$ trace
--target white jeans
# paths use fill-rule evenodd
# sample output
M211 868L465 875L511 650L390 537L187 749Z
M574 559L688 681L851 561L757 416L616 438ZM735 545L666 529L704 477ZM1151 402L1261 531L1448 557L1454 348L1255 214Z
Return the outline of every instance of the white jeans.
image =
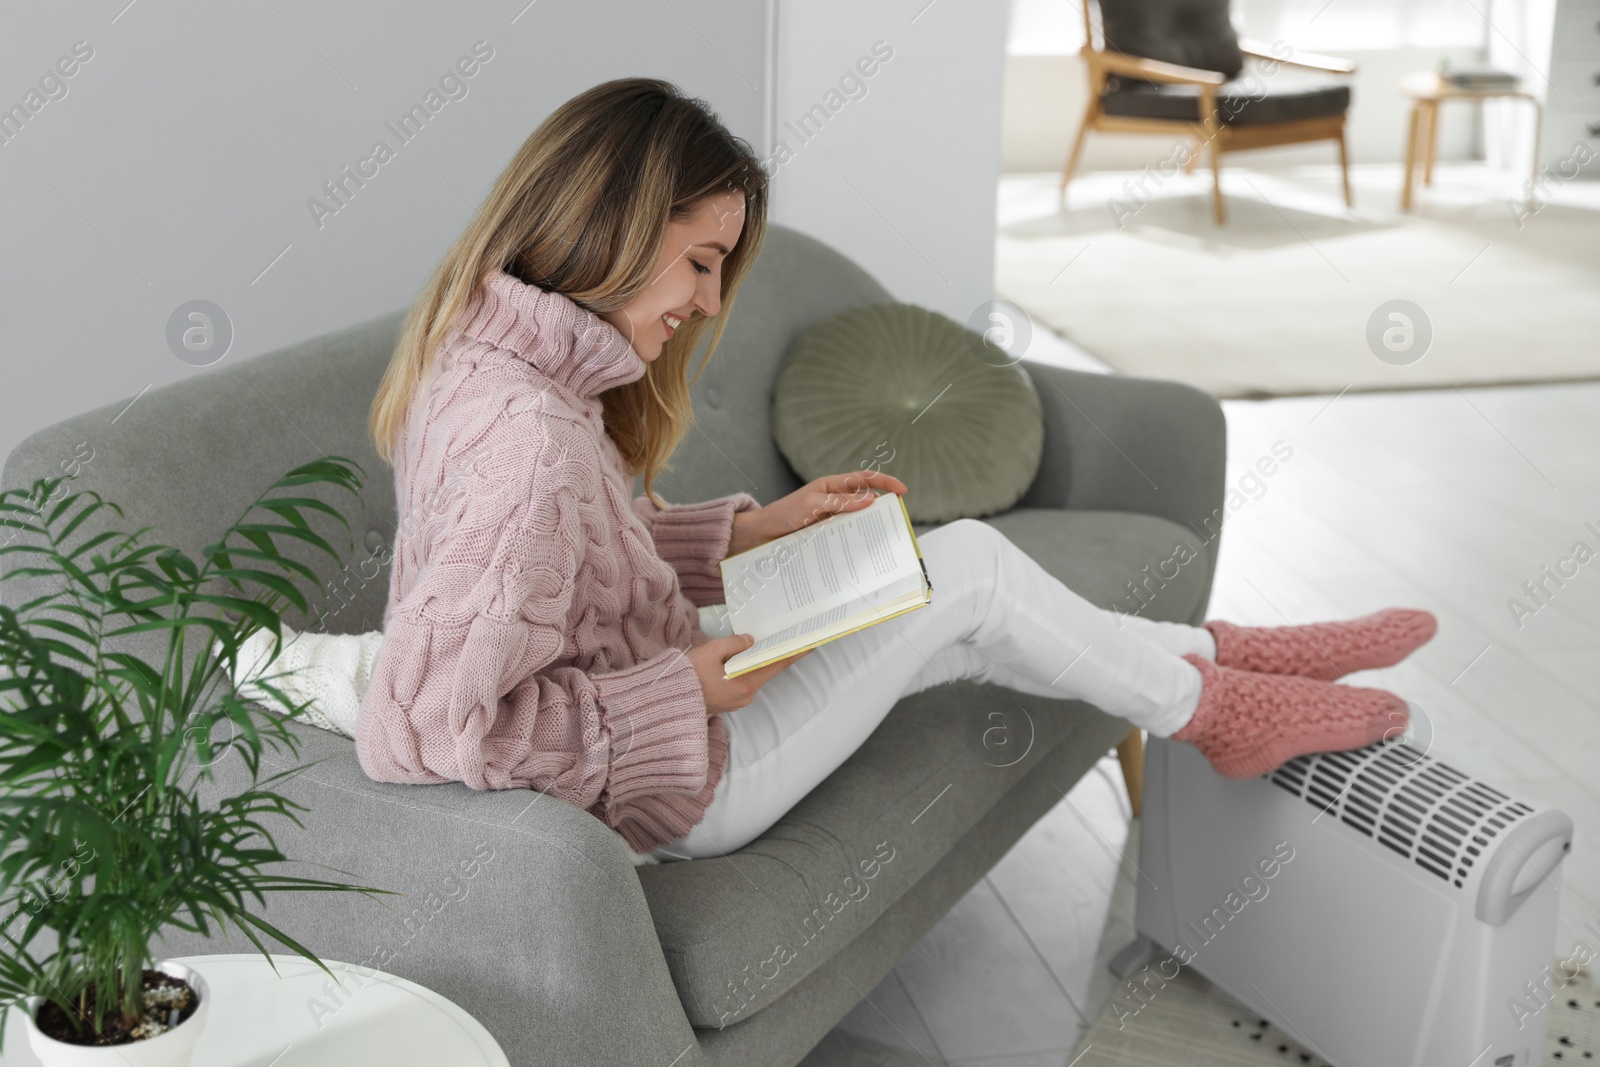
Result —
M1215 643L1204 628L1149 620L1097 607L1061 583L993 526L975 519L958 519L917 537L934 592L927 606L824 644L765 683L747 707L722 713L730 738L725 772L702 819L684 836L651 852L661 861L714 857L739 849L765 831L852 754L901 698L943 682L975 678L1039 696L1081 699L1156 736L1169 736L1188 722L1198 704L1201 682L1198 669L1179 657L1188 652L1214 659ZM701 609L702 628L714 637L731 634L724 609Z

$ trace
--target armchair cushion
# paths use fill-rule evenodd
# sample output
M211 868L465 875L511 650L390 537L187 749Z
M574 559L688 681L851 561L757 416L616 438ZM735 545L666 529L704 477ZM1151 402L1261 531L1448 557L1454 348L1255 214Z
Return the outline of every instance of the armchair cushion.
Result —
M1343 115L1349 108L1351 97L1349 84L1336 79L1313 77L1297 78L1279 73L1270 84L1256 78L1237 78L1221 85L1216 92L1218 119L1222 124L1239 126L1264 125ZM1175 84L1156 84L1133 79L1110 77L1101 103L1105 115L1185 121L1200 121L1200 95L1198 86Z
M914 523L999 514L1015 504L1031 486L1039 470L1045 440L1042 404L1029 373L974 331L937 312L910 304L890 302L851 309L808 328L790 346L772 389L772 430L775 443L794 470L806 481L875 464L907 483L904 505Z
M1085 704L1007 691L1012 712L1000 722L980 683L961 679L904 698L851 757L758 839L725 857L640 867L638 873L669 970L691 1023L716 1028L744 1021L797 985L880 917L1053 749L1068 743L1102 752L1126 733L1127 725ZM1170 520L1131 513L1020 507L986 519L1053 574L1095 603L1133 613L1141 607L1125 583L1143 583L1144 617L1187 622L1203 608L1209 587L1195 533ZM946 790L961 803L931 804Z
M1244 59L1229 14L1229 0L1100 0L1105 50L1217 72L1232 78L1243 68Z

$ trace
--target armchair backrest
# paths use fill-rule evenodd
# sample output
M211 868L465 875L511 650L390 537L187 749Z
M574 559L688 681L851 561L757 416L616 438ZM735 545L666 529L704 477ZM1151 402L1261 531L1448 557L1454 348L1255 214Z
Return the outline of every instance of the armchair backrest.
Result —
M1229 0L1098 0L1101 17L1100 49L1139 58L1151 59L1217 72L1231 78L1243 69L1244 57L1239 46L1237 33L1230 20ZM1083 9L1088 47L1095 47L1095 38L1090 24L1089 3Z

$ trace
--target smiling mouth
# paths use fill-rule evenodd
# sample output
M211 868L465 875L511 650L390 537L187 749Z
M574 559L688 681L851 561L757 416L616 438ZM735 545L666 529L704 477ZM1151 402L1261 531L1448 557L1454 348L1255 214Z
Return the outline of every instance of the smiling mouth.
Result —
M666 314L661 317L664 324L669 338L674 334L676 329L686 320L670 314Z

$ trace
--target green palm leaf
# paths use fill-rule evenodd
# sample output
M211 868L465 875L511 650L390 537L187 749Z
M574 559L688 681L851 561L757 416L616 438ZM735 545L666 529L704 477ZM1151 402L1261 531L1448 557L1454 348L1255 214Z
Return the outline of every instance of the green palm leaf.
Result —
M271 958L258 933L265 933L330 973L323 962L286 932L255 914L271 892L392 892L371 886L283 874L273 869L286 862L270 826L308 809L275 790L309 765L297 764L263 779L260 760L265 749L297 755L297 740L285 721L305 711L265 677L255 683L291 710L288 716L262 713L238 698L230 682L244 639L264 628L282 640L282 606L308 610L298 579L319 585L315 569L282 553L280 544L306 544L340 562L340 553L308 523L309 514L326 514L351 529L335 508L300 491L319 484L359 492L359 464L333 455L296 468L275 483L195 559L171 546L140 543L149 529L87 533L87 520L103 511L124 512L92 491L69 493L49 506L64 480L40 479L29 489L0 492L0 528L33 534L0 548L15 566L0 579L41 578L54 589L14 609L0 604L0 941L0 1009L40 995L98 1031L109 1014L137 1015L142 971L153 962L149 946L164 925L201 933L234 927ZM249 769L251 785L202 808L196 790L216 762L234 755ZM108 638L162 632L165 650L158 664L104 645ZM191 629L202 642L187 671L183 665ZM35 944L44 931L55 933L56 947L47 953Z

